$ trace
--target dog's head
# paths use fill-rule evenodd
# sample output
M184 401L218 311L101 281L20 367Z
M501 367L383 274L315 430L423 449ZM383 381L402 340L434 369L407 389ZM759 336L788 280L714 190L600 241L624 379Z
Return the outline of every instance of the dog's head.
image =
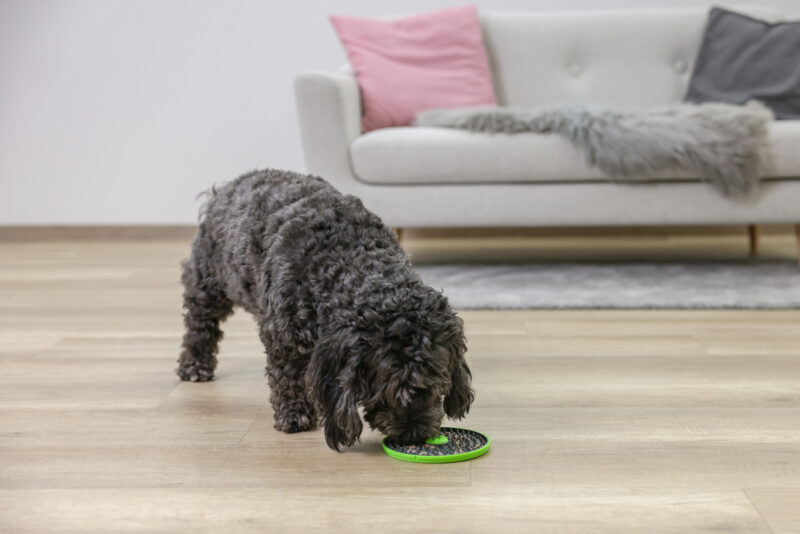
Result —
M405 442L419 442L439 434L442 417L461 418L467 413L474 396L471 386L471 373L464 359L466 348L462 321L452 311L445 297L438 293L432 292L425 296L417 310L391 314L364 312L357 323L325 336L317 344L306 376L307 388L323 419L327 444L334 449L352 445L361 434L362 424L358 409L359 405L363 407L365 419L371 427L393 439Z

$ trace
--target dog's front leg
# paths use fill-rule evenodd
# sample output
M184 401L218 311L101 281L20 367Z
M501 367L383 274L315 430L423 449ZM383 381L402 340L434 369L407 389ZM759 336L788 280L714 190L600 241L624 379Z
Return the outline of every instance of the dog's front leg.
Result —
M267 355L266 373L270 390L270 401L274 411L274 428L283 432L291 433L309 430L315 426L317 417L314 407L307 399L305 388L305 373L308 365L309 357L294 350L286 349L293 343L280 342L272 335L268 328L261 327L260 331Z

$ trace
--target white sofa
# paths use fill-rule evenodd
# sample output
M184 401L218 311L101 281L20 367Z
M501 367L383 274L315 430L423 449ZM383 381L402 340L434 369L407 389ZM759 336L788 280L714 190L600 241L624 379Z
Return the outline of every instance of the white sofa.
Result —
M408 127L361 132L359 88L352 74L345 71L304 73L296 79L296 95L307 170L327 179L342 191L357 195L392 227L456 227L799 223L800 219L800 121L780 121L770 125L771 172L756 198L746 201L728 200L695 177L666 175L656 183L616 184L585 164L583 158L561 136L532 134L503 136L444 129ZM529 107L569 102L618 107L664 106L680 102L686 90L707 15L705 8L558 13L481 13L481 21L499 105ZM745 10L753 15L775 19L779 15L760 8Z

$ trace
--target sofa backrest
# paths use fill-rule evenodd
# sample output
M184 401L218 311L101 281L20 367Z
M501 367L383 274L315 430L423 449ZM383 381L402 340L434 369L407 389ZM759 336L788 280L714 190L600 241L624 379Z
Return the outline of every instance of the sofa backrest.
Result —
M643 107L667 105L681 101L687 88L695 57L698 51L708 11L704 8L560 12L480 13L485 42L492 67L497 99L500 105L528 107L564 103L579 103L619 107ZM735 9L755 16L773 20L779 17L775 11L757 7Z

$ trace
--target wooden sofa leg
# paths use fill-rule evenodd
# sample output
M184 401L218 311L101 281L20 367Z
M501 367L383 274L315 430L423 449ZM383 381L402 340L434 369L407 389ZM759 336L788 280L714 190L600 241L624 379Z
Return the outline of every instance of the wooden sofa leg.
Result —
M748 225L749 243L749 249L750 257L754 257L757 255L759 242L759 225Z

